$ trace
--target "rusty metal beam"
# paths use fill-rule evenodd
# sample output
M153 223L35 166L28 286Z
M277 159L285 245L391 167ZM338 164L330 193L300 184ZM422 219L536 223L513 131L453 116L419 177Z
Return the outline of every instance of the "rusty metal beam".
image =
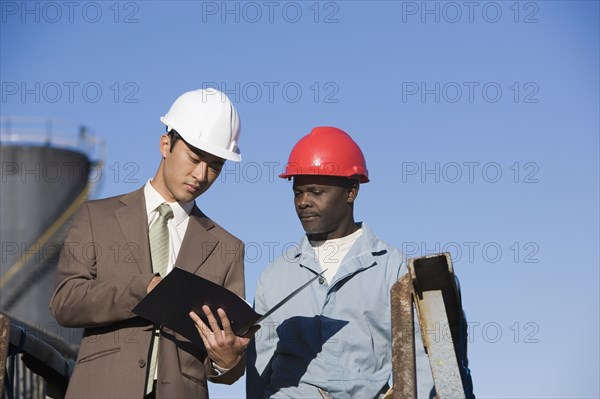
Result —
M440 290L442 293L444 306L448 320L454 344L458 342L459 322L461 308L457 286L450 254L446 253L437 254L414 258L409 259L408 264L409 274L412 276L414 288L417 299L422 299L422 292Z
M10 321L5 315L0 313L0 397L4 397L4 387L5 383L4 379L6 374L6 364L7 360L9 343L10 331Z
M453 398L465 398L465 393L460 374L456 352L459 330L458 326L461 309L458 291L450 255L449 253L442 253L408 260L408 267L414 291L414 298L424 346L428 354L436 391L436 397L440 399Z
M391 304L393 371L393 399L413 399L417 397L414 323L413 298L413 290L412 279L409 274L406 274L392 286L391 293Z
M456 347L459 331L459 321L461 312L460 297L454 274L450 253L443 253L416 258L411 258L408 262L408 273L394 284L391 291L393 374L393 399L413 399L417 397L417 385L414 326L414 309L416 308L423 344L428 354L436 391L436 398L442 399L451 398L466 398L457 360Z
M449 332L449 325L445 310L443 298L441 290L422 292L423 299L417 299L417 305L419 309L419 320L421 328L421 334L428 352L431 369L436 391L436 396L441 399L446 398L465 398L464 391L458 366L457 356L455 352L451 334Z

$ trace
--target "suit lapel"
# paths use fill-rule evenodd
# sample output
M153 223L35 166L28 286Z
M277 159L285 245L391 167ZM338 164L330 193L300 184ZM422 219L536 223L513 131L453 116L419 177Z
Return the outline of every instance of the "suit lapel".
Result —
M208 232L214 225L195 205L190 215L188 224L184 238L175 265L190 272L195 273L214 250L218 243L218 239Z
M116 244L126 248L134 244L133 259L136 261L139 271L143 273L152 272L148 234L148 222L143 187L135 191L125 195L121 198L121 202L124 206L115 211L115 215L125 238L125 243Z

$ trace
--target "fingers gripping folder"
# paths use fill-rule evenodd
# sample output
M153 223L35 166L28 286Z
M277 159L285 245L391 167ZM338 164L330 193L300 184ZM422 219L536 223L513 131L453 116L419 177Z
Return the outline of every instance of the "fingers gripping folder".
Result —
M153 322L158 325L166 327L180 334L200 347L205 347L192 319L189 316L189 312L193 311L208 325L208 321L202 310L202 305L207 305L215 315L218 308L224 309L230 321L232 332L241 337L251 328L259 323L286 303L314 281L325 273L326 269L308 280L262 315L255 312L251 305L234 293L219 285L180 268L176 267L132 310L135 314ZM218 319L219 327L223 327Z

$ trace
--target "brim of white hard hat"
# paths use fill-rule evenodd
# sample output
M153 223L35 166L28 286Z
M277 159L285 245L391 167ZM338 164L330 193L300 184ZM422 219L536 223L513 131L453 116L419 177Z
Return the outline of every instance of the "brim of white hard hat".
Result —
M213 145L213 144L205 142L201 140L197 139L191 141L187 139L180 133L183 139L189 144L194 147L218 157L228 160L236 162L241 162L241 156L239 148L236 146L233 151L229 151Z
M168 131L173 130L177 131L177 132L185 142L194 147L218 157L224 159L236 162L241 162L241 157L240 150L237 146L231 151L224 149L202 140L197 138L193 139L186 137L185 132L178 130L173 126L170 125L166 122L165 117L160 117L160 121L167 126Z

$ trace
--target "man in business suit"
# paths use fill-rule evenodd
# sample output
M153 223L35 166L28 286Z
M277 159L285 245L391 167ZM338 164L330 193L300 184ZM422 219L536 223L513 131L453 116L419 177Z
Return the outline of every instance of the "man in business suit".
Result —
M75 368L67 392L69 398L208 398L207 379L213 382L231 384L243 374L245 362L244 356L249 337L236 337L231 331L227 317L221 309L215 316L207 307L203 309L209 321L208 327L194 314L190 315L195 322L206 349L197 347L178 334L166 328L160 328L132 313L132 309L146 296L175 265L224 286L239 295L244 297L243 243L202 213L193 201L208 189L217 178L225 160L240 161L240 153L237 145L240 127L238 114L228 98L216 89L188 91L179 97L161 120L167 127L167 133L160 138L161 161L155 176L142 188L121 196L84 203L77 214L64 245L57 271L57 285L50 304L54 316L62 326L85 328ZM215 321L221 318L223 330Z

